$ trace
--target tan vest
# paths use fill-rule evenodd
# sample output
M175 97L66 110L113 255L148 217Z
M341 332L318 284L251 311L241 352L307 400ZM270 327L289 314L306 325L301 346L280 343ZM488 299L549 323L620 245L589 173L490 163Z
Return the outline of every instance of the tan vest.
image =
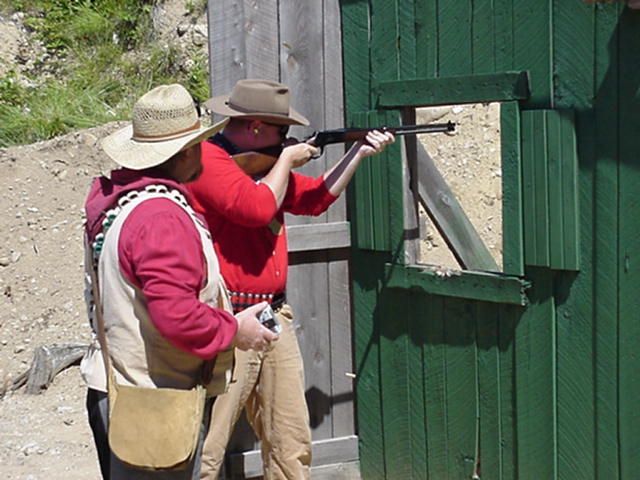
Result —
M202 380L203 359L180 350L159 334L150 319L143 292L127 280L119 269L118 240L122 226L128 215L141 203L151 198L169 198L184 209L193 221L201 237L207 271L207 281L198 298L212 307L218 307L218 296L222 295L224 310L232 311L219 271L218 261L214 252L209 232L196 216L181 194L162 185L150 185L143 191L131 192L120 199L119 206L112 212L116 214L104 237L98 267L98 274L107 342L112 363L118 384L153 388L158 387L191 388ZM101 391L106 391L105 371L99 344L95 338L81 364L81 373L89 387ZM225 392L231 376L234 354L231 348L217 355L212 378L206 386L209 397ZM85 253L85 268L91 268L92 263ZM92 311L90 295L85 295L88 301L88 310Z

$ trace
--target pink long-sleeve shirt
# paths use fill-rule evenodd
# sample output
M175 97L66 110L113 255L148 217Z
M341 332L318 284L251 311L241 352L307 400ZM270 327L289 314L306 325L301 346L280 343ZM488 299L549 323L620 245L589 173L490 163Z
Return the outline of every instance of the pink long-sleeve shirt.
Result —
M201 143L203 170L201 176L194 182L187 185L194 198L194 208L205 216L209 226L222 273L228 288L232 291L259 293L280 293L286 288L288 261L287 241L284 216L285 211L296 215L320 215L338 198L329 192L322 176L315 178L291 172L283 204L278 208L272 191L267 185L256 181L242 171L225 150L209 141Z
M204 359L211 359L230 345L237 331L237 320L227 312L210 306L200 301L198 295L206 280L205 260L199 233L188 214L171 200L159 198L145 201L127 217L121 231L118 246L119 263L123 275L134 285L141 289L146 299L151 320L162 336L182 350ZM150 170L140 172L123 169L113 171L110 179L101 177L94 180L85 205L87 216L87 232L91 240L100 232L103 215L116 204L118 198L127 191L139 189L151 184L163 184L178 190L190 201L190 194L182 185L165 178L158 171Z

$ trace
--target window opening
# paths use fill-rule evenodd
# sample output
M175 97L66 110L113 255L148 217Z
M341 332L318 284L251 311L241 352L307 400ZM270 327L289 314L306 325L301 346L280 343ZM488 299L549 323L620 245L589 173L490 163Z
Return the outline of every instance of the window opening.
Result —
M503 267L502 242L502 186L500 120L500 102L416 108L416 123L429 123L453 121L457 124L456 132L433 135L426 134L418 135L418 141L427 152L480 238L494 259L501 272ZM420 237L417 259L418 264L434 265L455 270L463 269L426 209L423 199L419 203Z

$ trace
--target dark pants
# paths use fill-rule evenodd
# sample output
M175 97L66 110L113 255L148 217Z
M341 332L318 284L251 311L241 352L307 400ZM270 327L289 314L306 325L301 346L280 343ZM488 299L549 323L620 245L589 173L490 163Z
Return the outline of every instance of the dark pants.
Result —
M215 398L208 398L205 406L204 415L194 460L184 471L149 471L134 469L125 465L112 455L108 442L108 401L107 394L93 389L88 389L86 404L89 422L97 449L101 472L104 480L118 480L123 479L132 480L137 479L172 480L185 479L198 480L200 476L200 471L202 455L202 446L205 435L209 428L211 408Z
M89 423L93 433L94 440L96 447L102 476L104 480L110 480L110 459L111 455L108 443L108 401L106 393L89 388L87 393L86 402Z

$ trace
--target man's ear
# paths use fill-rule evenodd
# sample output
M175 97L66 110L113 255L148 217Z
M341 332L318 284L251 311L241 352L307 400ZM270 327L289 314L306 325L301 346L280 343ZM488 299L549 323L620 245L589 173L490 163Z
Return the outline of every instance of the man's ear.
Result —
M252 119L251 121L247 123L247 128L250 133L255 134L259 134L263 124L262 123L261 121L256 119Z

